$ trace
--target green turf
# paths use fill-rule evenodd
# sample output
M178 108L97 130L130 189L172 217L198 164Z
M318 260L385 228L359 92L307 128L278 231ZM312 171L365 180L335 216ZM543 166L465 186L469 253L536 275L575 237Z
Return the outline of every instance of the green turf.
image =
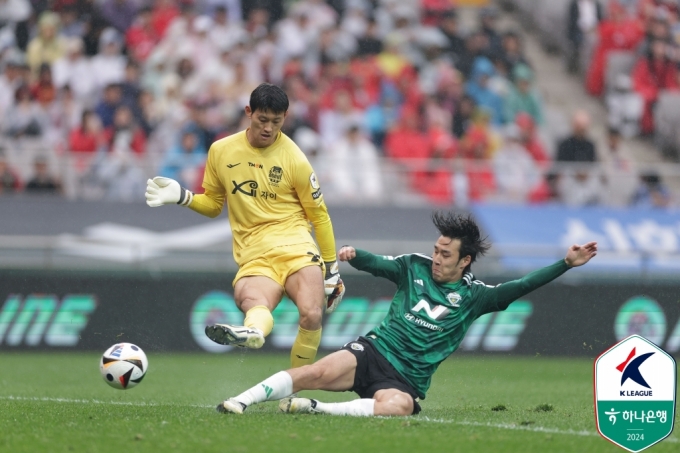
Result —
M288 365L285 355L267 355L257 350L234 355L180 354L149 354L150 368L144 381L137 387L128 391L115 390L107 386L99 375L97 354L0 354L0 452L248 452L447 452L610 452L623 451L597 435L594 423L592 389L592 361L537 358L514 359L493 357L449 359L440 366L420 416L401 418L359 418L278 414L276 402L250 407L244 416L219 415L213 409L216 403L240 392ZM675 434L649 451L660 452L680 452L680 442ZM304 392L326 401L341 401L355 398L353 393Z

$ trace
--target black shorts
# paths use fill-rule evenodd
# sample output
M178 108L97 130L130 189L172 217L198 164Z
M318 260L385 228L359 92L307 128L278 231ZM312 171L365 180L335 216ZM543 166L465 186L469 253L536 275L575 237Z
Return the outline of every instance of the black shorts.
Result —
M418 400L418 396L416 392L413 388L375 347L371 341L364 337L360 337L356 340L346 344L340 349L350 351L357 358L357 366L355 372L354 384L350 391L354 391L362 398L373 398L376 392L383 389L396 389L410 395L414 400L413 415L418 414L421 410Z

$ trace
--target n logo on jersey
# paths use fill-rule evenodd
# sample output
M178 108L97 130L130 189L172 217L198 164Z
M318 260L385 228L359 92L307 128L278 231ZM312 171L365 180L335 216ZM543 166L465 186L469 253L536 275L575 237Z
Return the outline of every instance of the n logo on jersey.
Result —
M450 311L450 309L442 305L436 305L434 310L426 300L420 300L417 305L410 310L414 312L419 312L422 310L424 310L428 317L434 320L440 320L444 318Z
M241 193L252 197L256 197L257 193L258 183L253 180L248 180L241 183L236 183L238 182L231 180L234 187L231 193L235 195L237 191ZM246 184L249 191L242 189Z

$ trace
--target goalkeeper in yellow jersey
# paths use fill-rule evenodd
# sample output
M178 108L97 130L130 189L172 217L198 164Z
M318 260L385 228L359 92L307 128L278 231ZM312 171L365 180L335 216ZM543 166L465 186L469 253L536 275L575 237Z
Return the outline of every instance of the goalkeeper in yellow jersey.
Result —
M333 311L342 298L344 288L338 272L332 226L317 178L307 158L294 142L281 131L289 105L288 96L278 87L264 82L252 92L245 112L250 120L250 128L214 142L209 150L203 182L204 194L194 194L169 178L157 177L147 181L146 202L151 208L167 204L179 204L209 217L217 217L226 203L233 235L233 255L240 269L233 282L236 304L245 315L244 326L217 324L205 328L206 335L216 343L252 348L261 348L273 327L272 313L286 292L298 307L300 318L299 331L291 351L291 362L293 367L311 364L314 360L320 343L322 315ZM310 223L314 228L319 247L312 238Z

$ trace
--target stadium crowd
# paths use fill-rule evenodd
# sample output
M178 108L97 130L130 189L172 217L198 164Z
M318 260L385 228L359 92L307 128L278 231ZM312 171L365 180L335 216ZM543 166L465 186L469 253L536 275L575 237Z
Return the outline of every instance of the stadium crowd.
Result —
M379 201L387 195L385 163L400 169L408 189L433 202L463 206L471 202L598 204L669 206L671 197L657 174L638 175L619 151L621 135L630 136L625 124L611 124L607 164L592 170L599 154L589 136L590 119L585 112L574 112L572 134L559 142L552 153L541 132L546 120L543 103L534 83L534 69L524 53L520 33L497 26L499 11L490 6L479 10L479 27L463 31L450 0L304 0L294 1L186 0L0 0L0 119L0 193L35 190L62 193L61 176L49 173L66 168L78 183L77 197L140 200L146 178L156 173L178 180L185 186L199 192L207 150L213 141L245 128L243 110L253 89L263 80L283 86L291 101L284 129L309 157L328 192L344 200ZM594 94L603 94L606 53L617 46L640 47L641 58L633 74L633 87L645 100L641 121L643 133L652 124L651 107L659 83L676 86L678 79L670 41L678 29L677 10L669 7L666 21L660 22L652 0L611 2L607 19L600 23L600 33L611 38L601 40L589 71L587 89ZM600 16L580 18L577 2L576 28L593 30ZM629 12L633 6L643 12L640 17Z

